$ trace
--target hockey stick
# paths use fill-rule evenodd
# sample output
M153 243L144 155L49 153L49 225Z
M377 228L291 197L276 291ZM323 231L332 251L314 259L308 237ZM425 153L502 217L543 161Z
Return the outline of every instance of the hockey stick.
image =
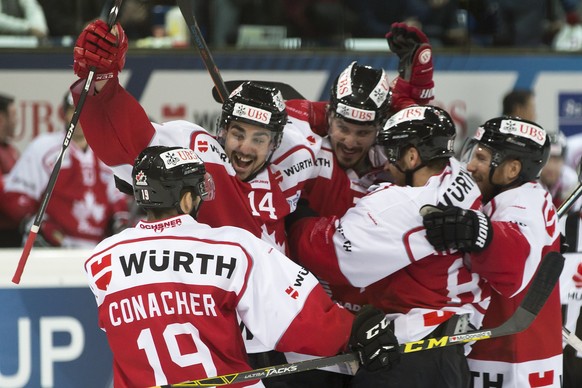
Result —
M565 215L582 194L582 183L579 183L575 190L571 193L569 197L561 204L557 210L558 219ZM562 337L564 341L565 341L577 351L582 353L582 340L572 333L564 326L562 328Z
M177 0L177 3L189 29L192 37L199 51L203 61L212 79L220 99L219 102L223 103L228 98L229 94L223 80L210 52L194 16L192 5L192 0Z
M90 70L71 120L68 127L63 143L50 176L42 201L31 228L24 246L23 251L12 279L12 283L19 284L23 272L33 245L39 232L43 217L57 180L64 155L69 145L76 127L87 95L95 74L96 69L93 65ZM110 29L115 25L121 4L123 0L115 0L108 17L108 24Z
M288 84L280 82L272 81L251 81L264 86L277 88L281 93L284 100L299 99L305 100L306 98L295 89ZM233 81L226 81L225 84L229 94L241 84L247 80L235 80ZM213 97L216 102L222 103L220 96L216 87L213 87L212 92Z
M399 352L403 354L457 345L509 335L516 334L528 328L540 311L549 297L557 283L564 264L564 257L558 252L550 252L545 256L532 280L529 288L523 300L511 317L501 325L495 328L483 330L471 331L464 334L431 338L399 344ZM168 387L203 387L220 386L290 374L335 365L341 363L358 362L358 355L354 352L330 357L308 360L295 363L285 364L225 375L160 386L155 388Z
M197 47L204 63L215 85L212 90L212 95L216 102L224 103L232 91L245 81L227 81L225 83L205 41L195 18L192 6L192 0L177 0L178 5L188 27L193 40ZM271 81L252 81L267 86L274 87L280 90L285 100L294 99L306 99L290 85L284 83Z

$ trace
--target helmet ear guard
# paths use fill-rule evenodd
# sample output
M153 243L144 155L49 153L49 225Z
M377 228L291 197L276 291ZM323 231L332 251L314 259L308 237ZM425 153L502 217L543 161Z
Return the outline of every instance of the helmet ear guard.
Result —
M179 203L184 190L191 190L204 201L212 200L214 196L214 183L211 176L206 171L204 163L191 149L178 147L153 146L144 149L136 159L133 167L132 174L134 197L139 206L146 209L151 208L167 209L174 208L179 209Z

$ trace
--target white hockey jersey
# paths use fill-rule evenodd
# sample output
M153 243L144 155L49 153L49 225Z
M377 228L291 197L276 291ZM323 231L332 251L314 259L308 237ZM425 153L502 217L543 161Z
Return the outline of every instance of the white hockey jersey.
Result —
M483 327L497 327L509 318L523 299L529 284L544 255L550 251L559 250L559 226L551 195L538 183L530 182L498 194L482 210L491 218L493 229L493 241L485 251L471 254L471 270L485 278L496 292L492 292L490 304L483 320ZM502 388L547 387L560 387L562 367L561 317L559 287L556 287L545 305L529 328L519 334L475 342L468 358L475 388L495 386Z
M340 218L335 217L305 218L293 225L289 237L293 257L299 258L302 264L332 284L348 284L358 287L366 287L372 304L381 308L394 320L396 334L400 342L416 341L424 337L453 315L467 313L473 316L475 307L471 304L480 302L488 296L488 288L478 275L471 273L464 264L462 255L457 252L436 252L426 238L419 210L423 205L440 203L475 209L480 206L480 191L468 172L455 159L451 159L449 165L438 175L432 176L423 187L402 187L391 184L382 184L374 191L362 198Z
M98 307L99 325L105 331L113 354L115 387L160 385L249 370L237 319L237 313L261 342L280 351L292 351L328 357L343 351L349 338L353 317L350 313L331 301L312 274L295 264L275 249L242 229L230 227L210 228L185 214L156 222L141 222L134 228L128 229L99 243L85 264L90 286L96 297ZM232 387L262 387L262 382L250 381Z

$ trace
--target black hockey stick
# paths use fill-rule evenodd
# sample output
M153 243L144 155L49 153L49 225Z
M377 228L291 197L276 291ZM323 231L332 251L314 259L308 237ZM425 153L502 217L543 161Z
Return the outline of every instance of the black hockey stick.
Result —
M227 81L226 85L215 62L211 54L195 18L192 6L192 0L177 0L178 5L187 25L193 40L212 79L214 84L212 91L213 98L220 103L224 103L232 91L242 83L246 81ZM252 81L267 86L275 87L281 91L282 95L285 100L294 99L305 99L302 95L289 85L281 82L261 81Z
M543 307L557 283L564 264L564 257L558 252L550 252L543 259L537 271L523 300L511 317L500 326L490 329L472 331L462 334L432 338L400 344L399 349L400 353L409 353L457 345L504 336L516 334L528 328ZM324 358L319 358L293 363L274 366L236 373L156 387L200 387L223 386L241 382L291 374L314 369L331 366L342 363L358 362L358 356L355 352Z
M296 89L285 83L273 81L251 81L264 86L276 88L281 91L282 96L284 100L299 99L305 100L305 97L296 90ZM241 84L249 80L235 80L233 81L225 81L225 85L227 89L229 94ZM217 89L214 86L212 90L212 95L215 101L221 103L223 102Z
M21 256L16 270L12 279L12 283L19 284L23 272L31 250L41 226L42 220L57 180L64 155L69 145L76 127L87 95L95 75L96 68L93 65L90 70L71 120L68 127L63 143L48 181L42 201L29 233ZM121 4L123 0L115 0L108 17L108 25L110 29L115 25Z
M580 197L582 194L582 183L579 183L575 190L571 193L569 197L561 204L557 210L557 214L558 218L560 218L565 215L566 215L569 210ZM562 336L563 340L567 342L571 346L579 352L582 352L582 340L572 333L564 326L562 328ZM579 180L581 178L579 175Z
M220 101L222 104L228 98L229 94L227 89L205 41L195 18L192 6L192 0L177 0L177 3L189 29L193 40L197 47L204 63L211 77L219 95Z

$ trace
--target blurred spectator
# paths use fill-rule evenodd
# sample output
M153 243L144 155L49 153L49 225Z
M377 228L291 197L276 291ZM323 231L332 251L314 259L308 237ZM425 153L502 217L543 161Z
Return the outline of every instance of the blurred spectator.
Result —
M468 34L464 20L459 20L459 0L415 0L416 7L415 16L420 23L422 31L427 35L430 41L432 46L450 46L467 44Z
M381 0L370 0L366 1L352 0L348 0L347 4L350 10L356 14L358 21L353 29L353 33L354 37L369 38L382 38L390 30L390 26L395 22L405 22L419 28L417 16L420 0L393 0L389 1Z
M569 25L573 25L580 24L580 17L578 11L580 4L580 0L526 0L517 1L511 0L488 0L496 7L498 15L496 28L493 34L493 44L499 46L532 47L541 47L551 39L546 37L548 28L555 30L551 25L555 18L555 6L558 5L563 13L565 22Z
M76 37L88 23L100 17L104 4L105 0L38 0L44 11L48 28L48 32L50 37L72 36Z
M359 20L357 15L349 8L345 6L343 1L335 0L282 0L284 16L287 24L289 36L296 36L309 41L310 40L322 44L333 44L350 36L355 27L359 23L372 23L372 20ZM388 23L378 37L383 37L390 27ZM360 2L359 6L364 7L365 2ZM371 0L370 3L376 3Z
M4 177L11 171L19 156L19 152L15 147L11 145L11 139L16 128L17 118L15 102L14 98L4 95L0 95L0 202L4 203L8 205L2 197ZM18 223L11 220L0 208L0 247L19 247L21 238L18 227Z
M531 121L536 122L537 116L535 102L535 96L532 90L524 89L515 89L504 95L502 102L502 115L516 116Z
M0 3L0 35L31 35L40 38L46 38L48 34L48 29L46 19L42 8L36 0L2 0Z
M551 146L549 160L543 168L540 175L540 182L552 196L554 204L557 209L565 201L576 188L578 184L578 176L575 170L569 166L565 164L565 158L567 147L566 137L562 131L549 134ZM569 211L580 211L580 200L571 207Z
M218 48L236 44L238 37L238 33L240 25L284 25L282 0L214 0L208 2L208 19L210 43L212 46Z
M35 242L39 246L92 247L111 232L116 232L126 227L129 215L127 211L127 198L115 189L113 174L110 169L98 159L88 145L83 133L82 128L79 124L74 132L60 167L60 172L45 213L43 222ZM58 155L62 148L63 132L41 134L29 144L5 180L4 203L10 203L6 210L12 220L21 222L24 232L28 232L39 206ZM74 111L72 96L68 93L64 100L63 106L65 121L69 123Z

